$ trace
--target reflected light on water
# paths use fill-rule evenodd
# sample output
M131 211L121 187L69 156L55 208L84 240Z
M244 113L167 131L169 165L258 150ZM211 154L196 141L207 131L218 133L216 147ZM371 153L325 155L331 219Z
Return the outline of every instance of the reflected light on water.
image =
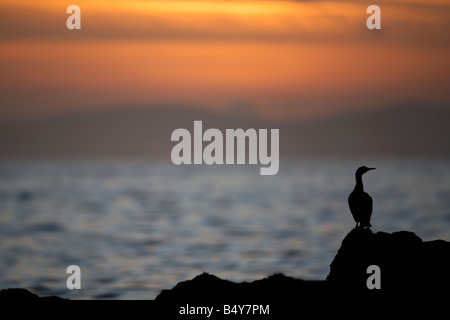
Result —
M354 171L362 162L346 161L285 162L276 176L260 176L254 166L205 167L201 166L181 167L160 163L126 162L96 162L68 163L36 162L0 164L0 256L1 288L25 287L40 295L57 295L73 299L154 299L159 292L205 271L233 281L251 281L276 272L303 279L324 279L343 238L355 225L347 206L347 197L354 185ZM392 232L402 230L413 231L424 240L450 239L450 163L445 161L419 161L377 160L376 171L364 176L365 189L374 198L373 231ZM82 290L77 292L66 289L66 267L73 263L82 268Z

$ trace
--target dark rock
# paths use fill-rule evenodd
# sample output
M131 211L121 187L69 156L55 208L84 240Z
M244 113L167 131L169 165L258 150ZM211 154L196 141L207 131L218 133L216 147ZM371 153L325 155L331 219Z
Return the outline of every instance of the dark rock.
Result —
M31 292L26 289L18 288L9 288L11 289L6 289L0 290L0 301L12 301L16 300L27 301L50 301L48 302L57 301L62 301L66 300L56 296L52 296L40 297L39 296Z
M205 273L196 277L192 280L181 282L170 290L164 290L157 296L156 300L245 300L250 298L256 300L288 300L309 301L340 300L350 296L362 301L368 296L384 298L403 297L405 302L412 297L428 297L440 294L450 286L450 243L442 240L425 242L412 232L404 231L391 233L379 232L374 234L370 229L355 228L345 237L337 254L330 266L330 272L325 281L307 281L296 279L280 274L276 274L264 279L251 282L236 283ZM366 271L371 264L380 267L381 289L368 289L367 280L371 274Z
M225 301L230 300L253 301L275 300L282 301L296 301L293 306L299 301L304 306L311 302L318 302L317 306L322 306L324 302L336 301L339 305L349 303L348 299L351 295L350 304L355 305L355 300L359 304L372 305L378 298L397 306L402 301L400 305L410 309L416 301L421 303L431 297L435 301L443 297L442 293L447 291L450 285L450 242L439 240L425 242L412 232L403 231L391 233L380 232L374 233L368 229L357 228L348 233L330 266L330 272L326 280L306 281L279 274L275 274L263 279L250 282L237 283L204 273L191 280L180 282L172 289L163 291L156 297L156 301ZM58 301L65 300L57 297L39 297L25 289L6 289L0 291L0 300ZM377 265L381 271L381 289L368 289L366 282L369 276L366 269L371 265ZM375 299L367 299L368 296Z
M19 288L11 288L9 289L5 289L0 291L0 300L16 300L35 301L39 300L39 296L36 295L25 289Z
M223 280L213 275L204 273L191 280L180 282L172 290L163 290L156 298L157 301L170 300L189 300L193 301L232 300L294 300L302 297L315 299L328 293L325 281L307 281L296 279L280 274L275 274L261 280L250 282L235 283L227 280Z
M405 231L395 232L391 234L382 232L374 233L370 230L357 228L352 230L344 239L340 248L330 267L330 272L327 279L333 292L339 292L363 294L378 294L410 296L440 294L442 290L450 285L450 243L440 240L424 242L414 233ZM368 277L367 268L371 265L377 265L381 272L381 290L368 290L366 282Z

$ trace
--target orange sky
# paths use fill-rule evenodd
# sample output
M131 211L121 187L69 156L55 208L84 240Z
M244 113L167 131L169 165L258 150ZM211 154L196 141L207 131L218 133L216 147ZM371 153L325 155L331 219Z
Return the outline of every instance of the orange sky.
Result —
M15 1L0 1L0 70L0 118L47 116L103 108L172 105L224 109L246 104L264 115L282 119L325 115L353 109L384 107L413 103L449 105L448 85L450 81L450 44L449 29L450 3L442 0L414 0L378 1L382 14L382 30L370 31L365 26L367 4L356 1L78 1ZM74 3L80 6L82 14L82 30L66 29L66 7Z

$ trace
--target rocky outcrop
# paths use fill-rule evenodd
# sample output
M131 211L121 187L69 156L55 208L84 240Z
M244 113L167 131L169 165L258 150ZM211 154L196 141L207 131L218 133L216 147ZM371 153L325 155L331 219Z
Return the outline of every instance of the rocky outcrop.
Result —
M251 282L236 283L218 278L205 273L187 281L181 282L170 290L163 290L156 300L226 300L235 299L276 300L304 300L322 301L329 298L333 300L337 300L350 296L363 298L368 296L377 297L395 298L426 297L437 296L450 287L450 243L442 240L438 240L425 242L412 232L404 231L391 233L380 232L374 233L369 229L355 228L342 240L342 244L330 266L330 272L326 280L316 281L305 281L277 274L264 279ZM377 276L368 266L374 266L378 267ZM378 276L378 281L373 280ZM372 285L377 281L377 286Z
M308 281L297 279L280 274L275 274L261 280L238 283L221 279L206 272L190 280L180 282L173 289L163 291L156 297L156 301L225 301L229 300L256 301L272 300L285 301L297 301L305 304L309 302L342 301L350 296L356 301L374 301L378 298L396 302L402 299L410 304L412 298L417 299L441 297L450 288L450 243L442 240L424 241L412 232L402 231L391 233L380 232L374 233L368 229L356 228L348 233L330 266L330 272L326 280ZM58 301L63 299L56 297L45 297L41 298L25 289L6 289L0 291L0 300L37 300ZM368 272L368 266L377 266L379 271L378 284L379 288L368 288L368 280L372 283L373 271ZM372 299L366 299L369 295Z
M18 288L11 288L9 289L4 289L0 291L0 301L6 301L10 300L12 301L16 300L27 301L64 301L66 300L56 296L52 296L40 297L39 296L31 292L26 289Z
M326 281L306 281L289 277L282 274L275 274L269 277L251 282L247 282L237 283L221 279L213 275L204 273L191 280L178 283L172 290L163 290L155 300L200 300L204 301L235 300L297 300L300 298L310 298L323 296L328 293Z
M400 294L410 296L439 294L450 285L450 243L442 240L438 240L425 242L412 232L404 231L389 233L381 232L373 233L368 229L354 229L343 239L342 244L330 266L330 272L327 278L327 282L335 293L347 293L356 292L360 294L383 294L396 295ZM368 272L368 267L372 265L379 267L380 281L380 289L368 290L367 279L374 271Z

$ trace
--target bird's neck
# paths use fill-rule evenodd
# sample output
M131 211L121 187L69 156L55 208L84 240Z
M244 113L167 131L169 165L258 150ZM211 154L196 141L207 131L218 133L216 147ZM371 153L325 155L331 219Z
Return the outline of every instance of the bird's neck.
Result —
M363 188L362 175L355 175L356 181L355 189L353 190L362 191L363 191Z

